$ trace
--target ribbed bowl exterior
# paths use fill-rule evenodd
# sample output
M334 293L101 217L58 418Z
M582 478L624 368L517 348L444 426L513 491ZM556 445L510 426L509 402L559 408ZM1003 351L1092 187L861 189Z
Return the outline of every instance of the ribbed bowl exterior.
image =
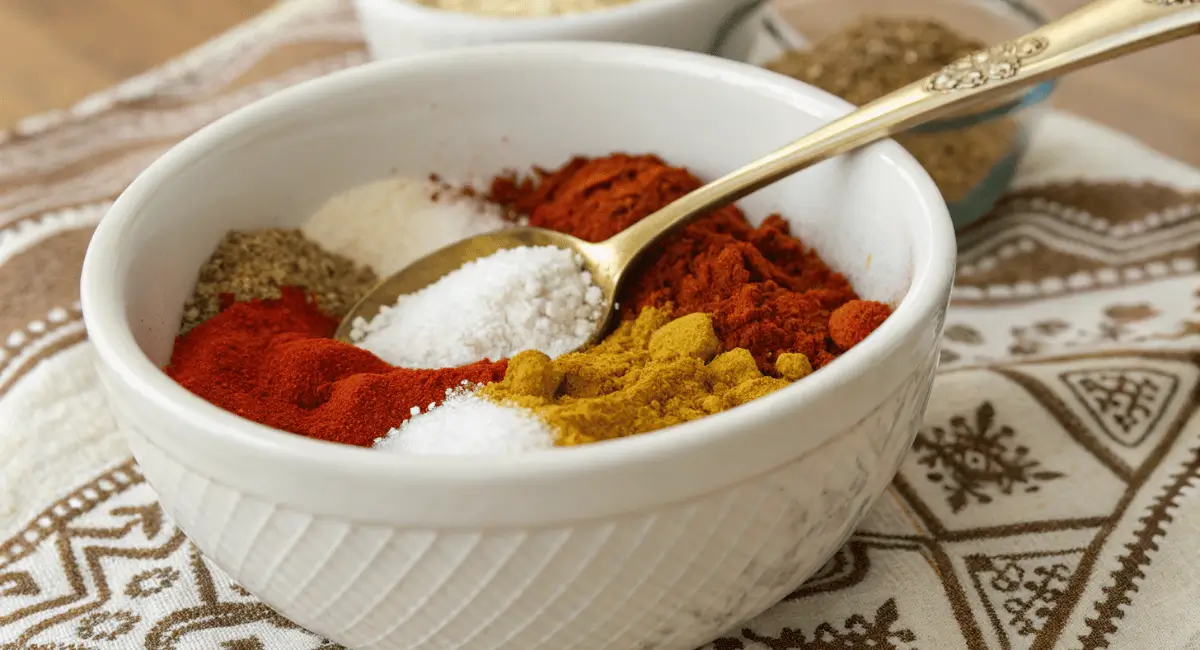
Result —
M191 540L235 581L295 622L349 647L395 650L628 650L632 649L691 650L778 602L810 576L841 545L893 475L919 424L935 369L932 358L856 425L813 453L734 486L668 507L602 520L533 529L438 530L412 522L384 525L313 514L258 498L213 481L163 452L130 422L130 441L138 462L165 509Z

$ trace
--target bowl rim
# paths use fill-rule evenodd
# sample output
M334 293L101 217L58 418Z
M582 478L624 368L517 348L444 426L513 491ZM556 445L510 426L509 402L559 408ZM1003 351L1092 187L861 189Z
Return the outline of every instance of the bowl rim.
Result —
M437 25L452 30L471 30L516 31L612 25L639 21L649 15L679 11L704 0L633 0L628 3L594 10L547 16L499 16L469 12L459 12L422 5L412 0L369 0L374 2L389 6L388 10L408 14L402 19ZM748 4L766 0L742 0Z
M427 52L399 59L374 62L298 84L225 115L176 144L144 170L118 198L97 228L86 253L80 287L85 325L101 363L143 401L186 422L210 442L271 456L282 466L316 468L372 481L396 480L474 486L566 479L585 473L620 471L631 464L656 462L714 445L746 445L754 427L784 403L811 405L871 371L875 362L899 351L916 331L927 330L948 299L954 276L956 247L954 231L946 205L930 177L902 147L887 139L867 149L885 160L914 192L925 219L914 224L914 238L927 242L927 257L913 260L911 288L890 317L870 337L812 376L733 410L637 436L576 447L504 456L405 456L313 439L253 422L211 404L171 380L138 346L125 313L123 296L127 279L121 253L144 216L141 208L160 184L239 133L264 127L273 115L311 97L341 94L361 85L381 82L411 70L440 65L467 66L481 57L516 65L523 61L573 59L582 64L643 66L712 79L718 83L779 97L820 118L831 120L853 109L849 103L818 89L758 67L701 54L643 45L587 42L542 42L493 44ZM839 432L808 437L796 454L776 460L778 465L813 452ZM758 466L744 475L761 473Z

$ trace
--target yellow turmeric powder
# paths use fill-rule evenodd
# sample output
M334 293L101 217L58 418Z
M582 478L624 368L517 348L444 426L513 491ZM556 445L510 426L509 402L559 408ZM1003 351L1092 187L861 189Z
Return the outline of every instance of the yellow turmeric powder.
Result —
M693 420L743 404L780 388L813 371L803 354L784 353L775 361L782 378L762 375L749 351L739 348L718 354L720 347L709 314L693 313L671 321L666 312L647 307L635 320L622 323L616 331L595 347L552 359L537 351L525 351L511 358L504 380L484 387L480 393L491 400L531 409L556 430L558 445L575 445L642 433Z

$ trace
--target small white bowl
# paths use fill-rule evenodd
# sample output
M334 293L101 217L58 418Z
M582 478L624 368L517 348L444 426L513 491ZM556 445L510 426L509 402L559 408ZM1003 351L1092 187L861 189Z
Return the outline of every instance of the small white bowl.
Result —
M283 91L205 127L161 157L130 186L99 225L86 259L81 290L86 324L99 357L100 375L142 470L168 513L203 552L245 588L300 625L353 648L491 650L692 650L736 623L768 608L809 576L838 548L893 476L921 420L934 372L954 267L955 241L946 207L926 173L892 141L826 162L756 193L741 203L754 222L781 211L799 235L852 280L864 297L897 303L894 315L861 344L805 380L742 407L680 426L616 441L513 457L408 457L313 440L256 424L204 402L162 373L197 270L227 230L297 225L331 194L394 173L479 182L507 168L552 167L579 153L655 152L710 179L775 149L849 109L831 95L761 69L708 56L640 46L577 43L512 45L439 52L355 68Z
M506 18L454 12L423 6L407 0L354 0L368 49L375 59L394 58L424 51L490 43L536 41L603 41L652 45L714 54L737 60L746 60L751 50L764 0L641 0L607 9L550 17Z

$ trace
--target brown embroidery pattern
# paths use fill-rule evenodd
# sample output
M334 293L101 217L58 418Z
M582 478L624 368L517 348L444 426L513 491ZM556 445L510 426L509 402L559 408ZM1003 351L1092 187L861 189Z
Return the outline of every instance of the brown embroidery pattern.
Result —
M1118 237L1142 234L1150 230L1172 228L1195 217L1195 206L1200 200L1200 193L1163 184L1119 181L1070 181L1052 183L1016 189L1001 199L998 208L990 218L999 219L1017 212L1047 212L1062 221L1097 233L1114 234Z
M124 592L128 596L132 598L146 598L156 595L169 589L180 579L180 572L167 566L141 572L134 576L126 586Z
M296 626L239 588L220 589L212 570L179 529L167 521L132 460L96 478L35 517L33 523L4 546L0 575L0 631L15 633L12 648L56 647L42 643L42 635L61 636L68 629L71 636L84 644L117 641L150 650L183 650L209 629L254 629L255 624L292 633L292 641L304 641L304 647L331 650L339 647ZM161 596L170 589L178 608L152 620L119 604L134 605L142 600ZM38 561L46 549L55 550L56 565L39 564L39 573L48 581L40 585L22 563ZM142 562L151 566L125 579L118 579L122 569ZM5 596L40 597L15 607L4 602Z
M1046 359L1028 364L995 367L991 370L1018 384L1037 401L1037 407L1056 419L1065 432L1084 450L1130 486L1136 486L1140 472L1148 471L1147 463L1157 462L1164 440L1174 440L1186 422L1194 401L1197 366L1190 354L1152 353L1095 353L1088 355ZM1127 434L1112 423L1106 423L1089 396L1078 385L1084 378L1105 377L1130 371L1142 378L1148 378L1159 385L1154 402L1147 402L1144 396L1141 403L1152 409L1153 415L1143 418Z
M1173 332L1158 335L1154 338L1161 341L1178 341L1195 336L1200 336L1200 323L1192 318L1185 318L1176 328ZM1200 300L1200 289L1193 292L1194 299ZM1200 303L1193 309L1193 313L1200 313Z
M120 610L112 613L103 611L90 614L82 618L76 627L76 631L80 638L99 641L109 641L130 633L141 618L126 610Z
M800 587L784 598L784 602L798 601L811 597L851 589L861 584L873 571L871 552L894 557L901 553L924 554L931 551L928 546L932 541L916 537L894 537L860 532L853 535L829 560Z
M991 214L965 229L959 236L960 258L956 280L955 304L1003 305L1151 283L1196 272L1200 264L1195 250L1200 241L1200 194L1152 184L1112 182L1108 183L1061 183L1019 190L1002 199Z
M1166 526L1172 521L1171 511L1176 508L1185 488L1196 485L1200 480L1200 447L1191 451L1191 459L1172 479L1155 500L1145 515L1137 520L1143 525L1136 534L1133 542L1127 545L1128 552L1119 558L1117 568L1110 573L1108 585L1103 588L1104 599L1093 604L1097 616L1085 619L1090 633L1078 638L1085 650L1110 647L1107 637L1117 631L1116 621L1124 617L1123 609L1133 606L1132 594L1138 591L1137 581L1145 578L1144 567L1150 564L1152 553L1158 549L1155 540L1167 534Z
M19 572L0 574L0 598L16 596L38 596L41 592L41 588L31 574L26 571L19 571Z
M899 650L918 640L912 629L898 627L900 619L897 602L892 598L883 603L871 618L858 614L852 615L840 626L824 622L809 634L785 626L776 637L760 634L749 628L741 629L741 639L728 637L719 639L712 643L713 650L746 650L745 640L773 650L842 650L848 648L869 648L883 650Z
M28 249L14 254L4 262L6 273L0 275L0 396L4 393L42 360L85 339L78 296L78 271L92 228L89 224L77 227L68 220L62 223L52 219L46 219L25 228L0 229L0 243L7 238L35 239Z
M1155 319L1160 313L1148 303L1118 304L1107 305L1098 311L1097 318L1093 323L1071 322L1053 317L1015 326L1010 329L1010 338L1006 353L1014 357L1031 357L1049 354L1072 352L1076 350L1101 346L1110 347L1118 344L1139 345L1154 339L1154 335L1138 329L1141 323Z
M861 542L852 539L845 544L813 575L798 589L786 597L785 601L798 600L810 595L847 588L860 583L866 576L870 569L870 561L866 545Z
M1130 448L1139 446L1157 426L1166 406L1178 391L1179 377L1157 370L1134 368L1111 368L1065 372L1060 377L1092 417L1097 428L1115 443Z
M935 426L918 434L912 448L920 465L927 468L926 479L943 486L951 511L958 513L972 503L989 504L999 495L1010 495L1015 491L1034 492L1040 490L1042 483L1064 477L1062 473L1041 468L1041 463L1029 457L1029 448L1015 443L1016 432L1012 428L997 421L995 409L991 402L985 402L976 409L973 419L962 416L952 417L948 427Z
M1005 649L1012 648L1016 637L1034 637L1042 630L1048 617L1058 605L1084 549L1072 549L1064 552L1036 552L989 556L978 554L966 556L965 563L974 587L984 605L994 631Z
M1022 326L1014 327L1011 332L1013 341L1009 348L1009 353L1015 356L1025 356L1038 354L1044 349L1044 345L1071 329L1071 324L1059 319L1049 319L1036 322L1028 326Z
M145 481L134 461L130 459L70 493L65 497L52 504L26 527L0 546L0 571L4 570L33 552L43 540L66 527L70 521L90 511L109 498Z
M81 317L76 319L52 325L15 351L6 361L0 361L0 372L4 373L3 380L0 380L0 396L4 395L20 380L36 367L39 362L85 341L87 337Z

